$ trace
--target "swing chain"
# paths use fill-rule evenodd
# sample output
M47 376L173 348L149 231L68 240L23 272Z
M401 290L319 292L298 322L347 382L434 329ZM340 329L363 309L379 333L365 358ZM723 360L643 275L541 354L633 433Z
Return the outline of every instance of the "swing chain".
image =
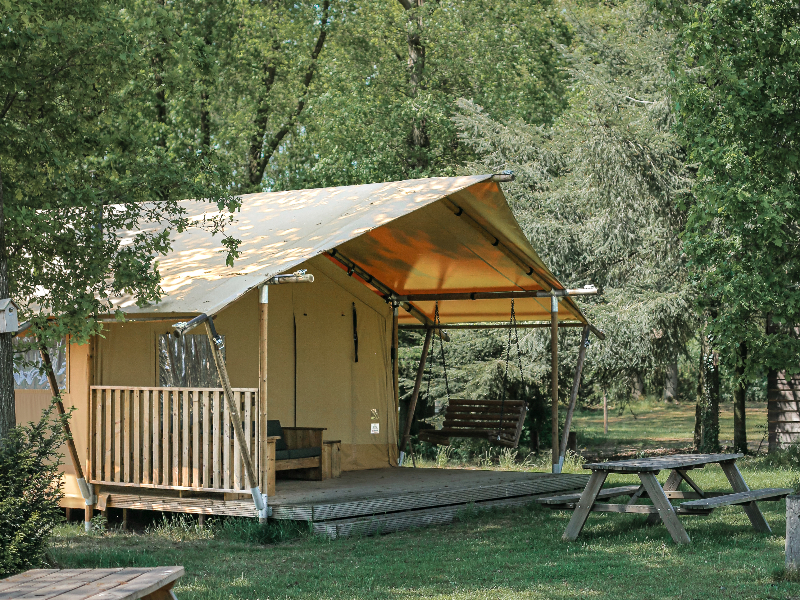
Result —
M505 403L508 394L507 387L511 347L511 335L513 330L515 338L521 380L524 387L524 378L518 334L514 303L514 298L511 301L511 311L509 325L509 330L506 351L506 357L503 384L503 393L501 406L500 425L497 434L497 441L501 441L501 432L504 419Z

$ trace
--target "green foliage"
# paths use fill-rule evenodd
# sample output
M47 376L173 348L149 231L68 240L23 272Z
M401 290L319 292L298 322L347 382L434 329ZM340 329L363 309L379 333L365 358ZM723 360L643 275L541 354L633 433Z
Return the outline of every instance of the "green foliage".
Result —
M800 295L797 287L800 265L797 241L800 218L798 123L795 106L800 87L795 76L800 58L800 30L796 3L785 1L695 3L675 8L682 21L680 42L686 45L685 77L680 81L676 103L680 110L680 129L688 145L690 160L697 165L697 183L690 203L684 241L696 288L703 304L718 311L708 327L723 361L736 365L738 344L745 342L748 352L745 377L752 380L769 368L800 370L800 342L790 328L800 322ZM773 334L765 335L766 323L770 316L776 327Z
M153 39L169 35L170 25L151 15L137 14L135 6L102 0L54 1L25 0L0 14L0 99L0 198L4 219L1 251L8 268L0 276L22 308L20 320L33 318L50 342L71 333L80 342L100 329L93 315L116 310L109 297L125 295L140 305L157 302L161 291L156 259L170 249L169 231L189 228L187 205L178 202L187 197L206 198L221 208L236 206L227 181L210 152L199 152L190 143L164 143L173 130L170 123L159 120L154 102L154 70L150 50ZM203 226L214 233L223 230L224 217ZM226 237L223 241L231 259L236 253L236 241ZM44 327L47 313L59 317L56 327ZM120 231L134 232L121 237Z
M628 396L628 378L636 374L661 372L683 352L696 327L692 292L682 254L680 235L685 218L675 205L690 192L691 179L680 140L673 131L675 117L669 89L674 78L668 61L675 48L674 34L662 28L660 14L644 2L633 0L616 4L577 3L564 9L572 31L572 44L562 47L573 92L566 110L550 125L537 125L498 115L474 102L460 101L455 121L462 141L472 147L481 158L469 167L471 172L513 170L517 180L503 187L519 222L546 264L571 288L593 283L602 289L603 295L580 305L593 322L608 335L605 343L594 339L588 354L584 387ZM577 354L577 332L561 334L562 385L569 385ZM547 364L549 331L525 334L523 344L531 362Z
M0 444L0 578L29 569L39 567L43 562L48 542L53 529L62 518L59 502L63 494L60 479L60 448L64 440L61 420L54 418L52 409L44 411L39 422L13 428Z

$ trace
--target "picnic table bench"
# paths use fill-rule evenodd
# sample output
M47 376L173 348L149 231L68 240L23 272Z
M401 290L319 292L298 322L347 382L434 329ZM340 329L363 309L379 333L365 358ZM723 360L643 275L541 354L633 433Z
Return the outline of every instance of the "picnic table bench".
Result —
M653 524L662 521L676 543L687 543L691 541L677 515L705 515L722 506L741 505L757 531L766 532L772 531L755 502L778 500L792 493L793 489L781 488L749 489L735 463L743 454L731 454L689 454L588 464L583 467L591 470L592 474L582 493L538 498L538 502L555 509L570 509L574 511L563 537L566 540L575 540L581 532L590 512L608 512L649 514L648 523ZM720 464L732 488L732 493L708 492L702 490L689 475L688 471L704 467L709 464ZM603 489L603 484L610 473L638 475L642 484ZM630 499L624 505L597 501L627 495ZM671 471L663 487L655 477L662 469ZM670 499L690 500L674 508ZM636 504L640 498L650 498L652 505ZM693 491L679 491L681 483L686 483Z
M185 573L182 565L168 567L142 568L70 569L40 569L30 570L0 581L0 600L13 600L33 598L53 600L172 600L176 598L172 590L173 585Z

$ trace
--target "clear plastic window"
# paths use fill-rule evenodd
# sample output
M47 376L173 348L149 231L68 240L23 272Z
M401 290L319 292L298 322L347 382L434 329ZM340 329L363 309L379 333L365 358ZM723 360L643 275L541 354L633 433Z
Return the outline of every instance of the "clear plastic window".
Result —
M221 385L214 361L208 336L204 334L190 334L177 338L168 334L159 335L159 387L180 387L219 388ZM226 352L223 348L223 359Z
M26 390L49 390L50 388L39 350L32 342L31 338L13 338L14 349L14 375L15 389ZM67 391L67 354L68 348L65 340L61 340L55 347L49 347L48 351L59 387L61 391Z

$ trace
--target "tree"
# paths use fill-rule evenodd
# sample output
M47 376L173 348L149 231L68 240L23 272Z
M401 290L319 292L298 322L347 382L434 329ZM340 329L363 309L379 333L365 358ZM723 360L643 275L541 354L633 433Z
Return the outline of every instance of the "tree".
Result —
M800 322L800 247L797 236L800 231L800 147L797 143L799 126L797 101L800 85L796 75L800 56L800 27L796 3L784 1L725 2L681 4L671 7L680 25L680 39L686 46L685 65L676 100L680 111L680 130L685 138L691 162L697 164L697 182L688 209L684 242L694 283L703 307L711 314L706 328L721 359L735 374L735 448L746 450L744 400L747 382L763 375L765 369L800 371L800 342L791 334L792 326ZM776 324L776 334L766 335L768 319Z
M460 142L451 117L458 97L470 97L496 112L499 117L519 117L535 123L550 122L565 106L566 90L556 43L567 41L566 25L551 2L532 3L515 0L503 3L492 0L424 2L420 0L358 0L340 6L318 64L317 74L305 109L280 152L273 155L266 172L265 186L288 189L450 175L474 156L471 148Z
M185 206L177 202L186 197L207 198L222 207L235 207L226 178L218 172L212 156L180 145L158 143L169 134L169 123L157 118L160 111L151 58L143 51L152 35L153 19L140 18L127 6L100 0L25 0L0 15L0 148L0 298L13 297L22 307L20 318L30 320L45 346L68 334L80 343L102 328L95 315L119 309L109 298L126 294L139 304L158 302L160 291L156 258L170 249L170 230L189 227ZM0 334L0 441L15 424L11 334ZM236 254L236 240L224 238L231 259ZM208 225L213 233L223 229L223 217Z
M608 386L617 386L640 372L665 372L683 350L695 324L693 297L679 239L685 216L676 205L690 190L691 179L680 138L673 131L675 116L671 92L670 57L675 48L675 35L662 27L660 14L641 1L633 0L615 5L572 5L566 13L573 30L573 43L563 49L569 69L572 95L567 110L551 125L533 125L514 118L502 122L473 102L461 101L455 118L462 140L478 153L481 160L469 167L474 172L513 170L517 179L504 188L520 223L542 258L563 282L575 287L590 283L603 288L603 297L583 305L588 315L607 335L607 340L593 348L587 359L586 379ZM529 349L543 359L546 355L546 334L526 335ZM565 335L562 342L575 354L578 341Z

